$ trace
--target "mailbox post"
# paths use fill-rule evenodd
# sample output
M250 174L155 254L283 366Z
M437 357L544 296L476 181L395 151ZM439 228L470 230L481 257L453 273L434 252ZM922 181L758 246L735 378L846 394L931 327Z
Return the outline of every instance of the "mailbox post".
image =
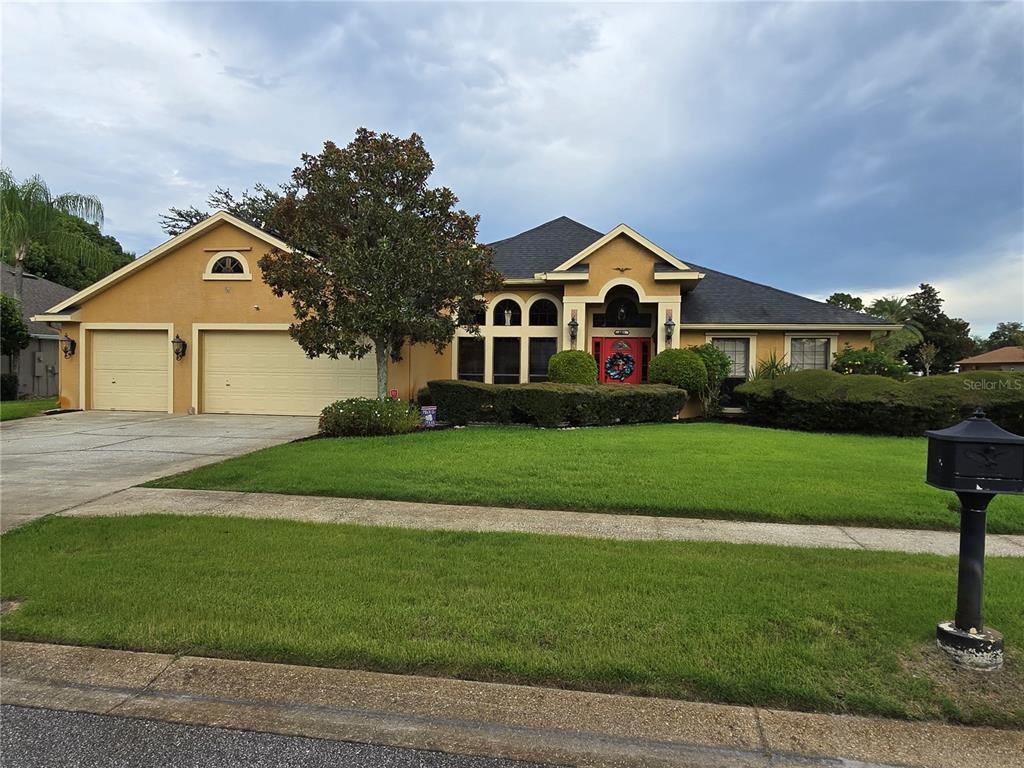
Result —
M960 666L978 670L996 670L1003 663L1003 638L999 632L983 625L982 610L986 517L988 504L999 493L1024 494L1024 438L1002 429L989 420L979 407L972 417L949 429L925 432L929 440L926 484L956 493L961 504L961 515L957 604L954 621L941 622L936 629L937 644Z

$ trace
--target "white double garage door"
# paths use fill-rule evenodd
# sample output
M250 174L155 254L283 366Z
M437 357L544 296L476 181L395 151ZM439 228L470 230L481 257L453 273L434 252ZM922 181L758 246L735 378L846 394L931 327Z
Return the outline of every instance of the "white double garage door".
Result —
M199 350L188 348L186 360L174 362L167 331L161 330L94 330L90 332L92 376L91 407L97 410L170 411L174 365L200 366L191 379L198 392L198 411L209 413L316 415L330 402L349 397L374 397L376 393L376 369L372 354L360 360L319 358L310 359L284 330L203 330L197 335Z

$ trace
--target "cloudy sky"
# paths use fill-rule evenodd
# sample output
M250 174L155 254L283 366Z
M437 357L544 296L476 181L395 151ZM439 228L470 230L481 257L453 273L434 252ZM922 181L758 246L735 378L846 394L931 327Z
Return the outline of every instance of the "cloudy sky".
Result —
M482 214L481 239L500 239L564 214L603 231L625 221L680 258L818 298L840 289L867 296L912 291L919 282L932 282L947 296L947 308L986 334L997 321L1024 319L1024 4L874 3L615 5L286 4L242 3L3 5L2 161L17 177L40 172L55 191L95 192L107 207L106 229L139 255L164 239L156 217L170 205L200 204L217 184L235 188L284 182L303 151L316 152L326 138L346 144L357 127L423 136L437 164L436 180L454 188L467 210Z

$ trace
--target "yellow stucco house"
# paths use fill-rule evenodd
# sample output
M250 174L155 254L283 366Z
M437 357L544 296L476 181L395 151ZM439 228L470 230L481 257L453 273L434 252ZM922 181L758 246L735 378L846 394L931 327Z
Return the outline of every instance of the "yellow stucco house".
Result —
M733 384L746 378L758 361L773 353L800 367L826 367L843 345L869 346L873 337L898 328L882 321L682 261L624 224L604 234L564 217L493 244L496 265L505 278L503 290L490 296L478 335L463 329L441 355L428 346L405 347L401 361L389 364L388 389L399 398L410 398L430 379L456 378L497 383L545 381L550 355L573 347L595 354L603 380L626 384L645 381L649 359L661 349L713 342L733 358ZM376 383L373 356L358 360L309 359L287 334L293 318L289 299L275 297L262 279L257 262L271 248L289 248L272 235L222 211L32 319L50 324L64 339L60 370L60 403L63 408L173 412L315 415L329 402L346 397L375 395Z

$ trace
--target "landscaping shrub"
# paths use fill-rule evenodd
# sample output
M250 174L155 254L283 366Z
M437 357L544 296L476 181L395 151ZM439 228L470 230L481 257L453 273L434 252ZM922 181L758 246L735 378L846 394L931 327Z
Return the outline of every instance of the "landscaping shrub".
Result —
M440 380L430 382L429 386L438 408L438 420L456 424L478 422L531 424L542 427L553 427L563 425L586 426L663 421L671 420L684 407L687 397L686 392L676 387L664 385L594 385L547 383L516 385L495 385L464 381Z
M691 349L667 349L654 356L649 365L649 379L651 383L664 384L680 387L688 392L700 395L706 391L708 386L708 372L701 355Z
M712 417L721 411L721 397L723 384L732 371L732 360L728 355L710 342L702 345L687 347L698 355L704 363L707 374L707 386L700 395L704 414Z
M548 372L549 383L558 383L594 385L598 383L598 370L596 361L589 353L579 350L566 350L557 353L549 359Z
M0 375L0 400L16 400L18 396L18 378L16 374L4 374Z
M323 409L319 422L319 429L322 434L333 437L350 436L372 436L401 434L414 431L420 426L421 420L417 409L407 402L395 399L352 398L335 402Z
M823 370L805 370L772 379L749 381L735 390L746 398L747 415L751 421L760 425L813 431L874 433L900 435L919 435L926 430L948 427L971 415L975 408L982 407L989 418L1010 431L1024 434L1024 373L976 372L916 378L903 382L881 376L853 374L845 375Z
M428 386L423 386L417 391L416 400L416 404L419 406L432 406L436 405L431 394Z
M835 355L831 370L841 374L853 374L878 375L902 380L908 377L910 373L910 366L880 350L864 348L858 349L846 346L843 351Z

